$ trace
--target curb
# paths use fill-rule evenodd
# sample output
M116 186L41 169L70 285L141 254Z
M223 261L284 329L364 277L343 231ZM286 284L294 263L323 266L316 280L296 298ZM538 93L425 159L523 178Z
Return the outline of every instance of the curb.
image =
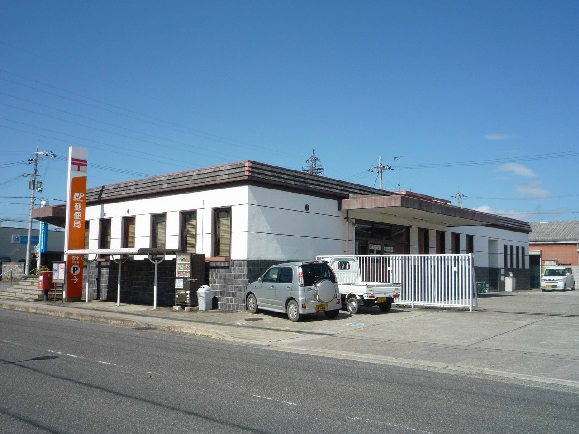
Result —
M76 310L73 308L61 308L50 306L25 305L18 303L0 302L0 309L39 314L61 318L82 321L86 321L94 323L120 326L132 328L147 328L152 331L156 331L185 334L201 337L225 340L227 337L215 330L199 329L200 328L179 324L170 324L162 325L155 322L147 322L121 317L127 314L119 314L107 312L92 313ZM166 323L172 320L162 319Z

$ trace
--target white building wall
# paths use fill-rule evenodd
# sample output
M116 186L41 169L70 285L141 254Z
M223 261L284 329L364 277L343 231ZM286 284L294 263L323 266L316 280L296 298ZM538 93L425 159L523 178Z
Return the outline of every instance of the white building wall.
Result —
M235 187L144 199L133 200L87 207L86 217L90 224L90 248L98 248L99 218L111 219L111 248L121 248L122 232L122 217L135 215L135 248L145 248L150 246L151 216L155 214L166 213L166 248L176 250L179 246L180 212L193 210L197 211L197 252L209 257L213 256L213 208L231 207L232 227L231 258L235 260L288 260L311 259L317 255L345 253L346 219L338 209L338 201L255 186ZM355 225L351 225L349 237L351 254L354 248Z
M287 260L314 259L316 255L345 253L346 225L345 218L338 209L338 201L259 187L250 187L249 198L248 222L250 243L248 251L248 259L260 259ZM354 228L351 224L350 236L351 246L353 250Z
M520 260L520 268L529 269L529 239L528 234L487 227L473 226L460 227L448 228L447 239L447 247L451 249L450 240L450 232L461 233L461 251L464 252L466 245L466 235L474 235L474 262L476 266L485 267L503 268L504 262L504 246L524 248L525 254ZM497 251L493 252L489 252L489 246L496 246ZM522 262L524 260L524 267Z
M437 250L436 243L437 243L436 234L437 229L430 229L429 232L429 254L436 254Z
M410 248L409 253L412 254L418 254L419 252L418 239L418 228L419 227L414 226L410 227Z
M111 219L111 248L121 248L122 230L122 217L135 216L135 248L150 248L151 226L151 217L155 214L166 213L166 248L176 250L179 246L180 212L196 210L197 214L197 228L196 253L203 254L207 257L213 256L212 235L212 228L213 208L231 207L232 217L232 228L231 259L247 259L248 191L248 186L240 186L213 190L179 194L163 197L131 199L121 202L91 206L87 206L86 215L86 220L90 222L89 236L90 240L89 248L98 248L99 220L103 218Z

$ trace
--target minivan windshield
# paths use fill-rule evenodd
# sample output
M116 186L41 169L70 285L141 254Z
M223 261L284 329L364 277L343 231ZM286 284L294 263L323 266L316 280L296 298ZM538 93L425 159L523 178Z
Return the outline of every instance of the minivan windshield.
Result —
M565 274L565 270L563 269L546 269L544 275L547 276L564 276Z
M304 286L311 286L315 284L318 280L323 279L327 279L335 283L335 278L334 274L328 264L324 263L310 263L306 264L302 264L301 267L303 275Z

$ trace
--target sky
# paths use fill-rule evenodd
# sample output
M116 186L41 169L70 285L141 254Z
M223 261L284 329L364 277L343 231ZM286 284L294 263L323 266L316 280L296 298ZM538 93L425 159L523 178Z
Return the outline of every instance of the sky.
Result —
M53 205L65 202L68 147L88 148L88 187L247 160L302 170L314 151L327 177L379 188L378 161L394 170L382 171L384 190L407 190L448 200L465 207L528 221L579 220L578 164L579 160L579 1L387 1L220 1L54 1L0 0L0 226L27 227L30 203L29 181L36 149L53 152L57 157L41 156L37 171L44 190L35 195Z

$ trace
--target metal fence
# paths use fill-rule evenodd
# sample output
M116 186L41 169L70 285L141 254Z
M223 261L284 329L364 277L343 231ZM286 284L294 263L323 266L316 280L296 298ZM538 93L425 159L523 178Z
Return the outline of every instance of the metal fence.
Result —
M474 275L472 254L446 254L442 255L349 255L357 259L360 268L361 282L401 283L401 295L396 303L401 305L444 307L467 308L471 311L478 306L477 294ZM320 256L320 260L329 256Z

